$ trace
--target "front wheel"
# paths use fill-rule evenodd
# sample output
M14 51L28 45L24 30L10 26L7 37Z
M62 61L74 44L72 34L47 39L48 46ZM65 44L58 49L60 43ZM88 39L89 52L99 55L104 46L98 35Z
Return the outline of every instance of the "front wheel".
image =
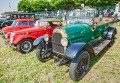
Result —
M50 60L50 58L51 52L47 52L47 49L45 45L44 47L42 43L38 45L36 51L36 56L38 60L42 62L46 62L46 61Z
M20 42L19 43L18 45L17 43L17 50L22 53L25 54L23 53L27 53L33 50L33 41L30 39L25 39Z
M89 65L90 60L90 56L88 52L86 51L82 51L76 55L79 56L72 60L72 61L70 65L69 72L70 78L74 81L78 81L82 79L87 72Z

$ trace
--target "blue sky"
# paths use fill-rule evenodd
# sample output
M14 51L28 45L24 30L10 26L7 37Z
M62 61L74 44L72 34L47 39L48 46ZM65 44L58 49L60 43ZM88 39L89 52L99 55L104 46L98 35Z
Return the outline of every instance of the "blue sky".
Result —
M22 1L20 0L0 0L0 14L6 11L8 11L17 10L17 6L18 2ZM9 4L9 2L11 7L10 9ZM47 0L49 1L51 0Z

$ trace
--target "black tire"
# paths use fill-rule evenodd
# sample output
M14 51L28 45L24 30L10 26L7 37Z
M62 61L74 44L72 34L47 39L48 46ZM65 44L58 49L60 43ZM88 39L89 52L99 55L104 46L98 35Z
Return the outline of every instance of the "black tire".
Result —
M24 54L32 51L33 49L33 40L31 39L24 39L18 43L17 46L17 50L22 53ZM26 44L26 48L25 46Z
M70 67L69 70L69 74L70 78L74 81L78 81L82 79L85 75L87 72L89 66L90 60L90 56L88 52L83 50L84 51L82 51L76 55L79 57L77 57L71 61ZM84 61L86 62L83 62Z
M46 61L50 60L49 54L50 56L51 54L51 52L45 55L49 55L43 58L42 55L43 55L45 50L43 48L43 44L41 43L37 46L36 51L36 56L38 60L42 62L46 62Z
M116 37L113 36L110 43L109 42L108 47L111 47L114 43L114 38Z
M11 25L11 23L7 22L3 22L1 25L2 27L6 27Z

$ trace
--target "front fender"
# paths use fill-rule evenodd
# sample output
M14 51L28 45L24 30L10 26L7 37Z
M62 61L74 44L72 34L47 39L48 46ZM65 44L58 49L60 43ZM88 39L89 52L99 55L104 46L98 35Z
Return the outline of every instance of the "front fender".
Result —
M112 36L117 34L117 31L115 27L111 27L107 34L107 38L110 39L112 38Z
M42 40L43 42L44 36L42 36L38 38L33 42L34 47L35 46L39 45L40 42L41 44Z
M75 43L70 46L68 48L66 52L67 57L71 58L72 59L76 58L78 53L83 50L85 50L90 53L93 54L95 54L93 48L90 44L82 43Z
M22 40L27 38L36 39L35 37L27 35L20 35L22 36L15 37L14 42L13 40L13 44L17 45L15 44L17 44Z

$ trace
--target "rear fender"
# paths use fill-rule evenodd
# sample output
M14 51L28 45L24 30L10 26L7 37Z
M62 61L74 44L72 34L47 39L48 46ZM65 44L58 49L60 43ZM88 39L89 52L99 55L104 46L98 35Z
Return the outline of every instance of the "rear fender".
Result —
M90 44L82 43L75 43L70 46L68 48L66 52L67 57L71 58L72 59L76 58L78 53L82 51L82 50L86 50L88 52L93 55L95 55L93 48Z
M15 38L17 39L14 39L13 44L17 45L15 44L17 44L22 40L28 38L35 40L36 38L32 36L26 35L22 35L18 37Z
M108 32L107 34L107 38L110 39L112 39L113 36L117 34L117 31L115 27L111 27Z

